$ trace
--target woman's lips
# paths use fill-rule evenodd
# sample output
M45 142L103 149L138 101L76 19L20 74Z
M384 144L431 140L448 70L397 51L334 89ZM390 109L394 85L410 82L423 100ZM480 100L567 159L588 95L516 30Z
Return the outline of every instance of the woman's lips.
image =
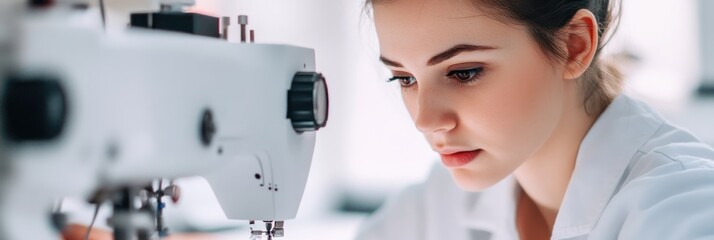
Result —
M479 150L465 151L448 154L441 154L441 159L443 164L448 167L460 167L465 165L476 159L480 153L482 149L477 149Z

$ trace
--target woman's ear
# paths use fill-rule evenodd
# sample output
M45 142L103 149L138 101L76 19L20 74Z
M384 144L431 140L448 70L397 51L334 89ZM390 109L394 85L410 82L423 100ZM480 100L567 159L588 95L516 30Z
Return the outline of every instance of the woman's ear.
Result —
M567 59L565 64L564 79L575 79L583 75L593 61L599 45L598 28L598 23L593 13L585 9L581 9L576 13L568 24L564 28L566 50L567 52Z

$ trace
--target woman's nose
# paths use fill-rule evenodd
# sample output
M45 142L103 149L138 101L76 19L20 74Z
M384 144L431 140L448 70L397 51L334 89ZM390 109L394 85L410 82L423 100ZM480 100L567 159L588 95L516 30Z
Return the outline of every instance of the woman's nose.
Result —
M455 114L449 107L448 97L429 89L419 89L420 91L417 97L417 102L415 120L415 124L417 129L424 134L430 134L440 132L447 132L456 127L457 123Z

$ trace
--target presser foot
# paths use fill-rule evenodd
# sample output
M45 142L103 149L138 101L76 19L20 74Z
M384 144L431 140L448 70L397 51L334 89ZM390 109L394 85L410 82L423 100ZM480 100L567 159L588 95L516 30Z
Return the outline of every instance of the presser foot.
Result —
M265 225L265 230L261 230L256 227L256 221L250 221L251 236L249 240L261 240L265 239L270 240L277 237L284 237L284 221L262 221Z

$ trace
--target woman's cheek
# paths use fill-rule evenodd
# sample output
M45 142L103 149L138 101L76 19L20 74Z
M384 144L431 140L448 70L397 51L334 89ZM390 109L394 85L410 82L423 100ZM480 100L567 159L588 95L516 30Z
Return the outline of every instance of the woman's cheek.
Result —
M483 101L490 103L482 107L483 124L480 124L483 132L488 135L487 141L491 142L493 149L493 154L498 157L516 160L523 160L531 154L543 143L554 126L552 118L557 112L553 111L551 95L553 87L548 83L548 77L541 69L521 65L520 69L504 69L497 75L498 79L492 79L494 83L489 85L490 89L483 94Z

